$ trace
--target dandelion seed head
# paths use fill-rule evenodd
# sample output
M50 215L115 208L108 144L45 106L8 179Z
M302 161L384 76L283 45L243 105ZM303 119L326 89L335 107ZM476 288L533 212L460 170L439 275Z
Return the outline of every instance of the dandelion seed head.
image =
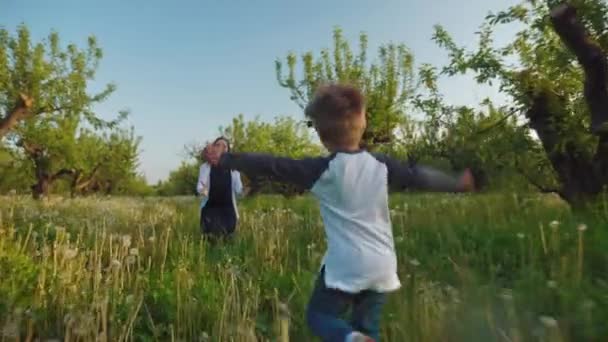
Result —
M504 290L500 295L501 298L506 301L512 301L513 299L513 295L511 290Z
M130 255L126 258L126 262L128 265L132 265L136 263L136 257L132 255Z
M64 251L64 255L65 259L69 260L74 258L76 257L78 253L78 249L76 248L72 249L70 248L66 248Z
M588 299L585 299L582 304L582 306L583 308L588 310L593 308L594 306L595 308L595 304L592 300Z
M7 321L2 330L2 336L6 338L12 339L16 339L19 335L19 327L18 323L14 320L10 320L8 321Z
M131 236L129 235L123 235L122 238L122 243L123 247L127 248L130 247L131 243Z
M539 319L542 324L546 327L551 328L557 327L558 324L556 319L552 317L548 316L540 316Z

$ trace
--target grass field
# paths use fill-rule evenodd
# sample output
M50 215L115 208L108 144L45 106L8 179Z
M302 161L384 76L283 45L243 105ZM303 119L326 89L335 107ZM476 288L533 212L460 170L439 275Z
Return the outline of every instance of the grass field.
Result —
M289 317L290 341L312 341L305 324L304 310L324 248L323 229L315 202L306 196L290 200L271 196L248 199L239 203L241 218L236 241L213 248L200 241L196 198L157 199L115 198L55 199L43 204L19 197L0 197L0 324L2 341L28 340L101 341L278 341L281 317ZM505 195L400 195L391 197L393 221L403 289L391 295L382 328L383 341L608 341L608 201L594 212L579 217L553 197Z

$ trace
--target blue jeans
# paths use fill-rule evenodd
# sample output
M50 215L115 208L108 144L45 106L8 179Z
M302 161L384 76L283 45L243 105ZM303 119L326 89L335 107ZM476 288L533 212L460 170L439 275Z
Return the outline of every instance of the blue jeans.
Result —
M307 323L314 334L326 342L344 342L347 335L354 331L363 333L379 342L380 321L387 294L367 290L354 294L344 292L326 287L324 279L324 266L317 279L315 287L307 309ZM342 318L351 310L351 320L346 320Z

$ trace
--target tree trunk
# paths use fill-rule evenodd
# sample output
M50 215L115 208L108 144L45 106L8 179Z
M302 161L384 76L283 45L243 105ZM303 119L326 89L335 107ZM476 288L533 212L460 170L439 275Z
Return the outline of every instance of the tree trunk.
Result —
M552 165L558 176L561 186L557 193L574 207L583 207L593 202L608 184L608 63L605 55L597 44L593 43L583 26L577 21L575 8L568 4L563 4L551 10L551 18L554 29L568 48L575 54L585 73L584 95L591 114L591 125L589 133L599 137L594 155L590 157L581 145L569 138L570 132L563 129L568 114L562 100L550 88L538 89L530 89L531 106L526 114L531 126L537 133Z
M37 183L35 184L31 187L32 191L32 195L35 200L39 200L48 197L51 184L51 179L45 175L41 176L37 178Z
M88 177L84 177L82 171L79 170L73 171L73 176L71 184L71 197L73 198L80 194L85 193L88 188L90 188L93 183L94 182L101 164L97 164Z
M33 198L37 200L45 198L49 195L52 184L59 178L64 176L73 175L74 171L67 169L62 169L53 175L49 174L47 167L48 166L45 158L38 154L34 161L36 167L35 174L37 181L38 182L31 187Z
M601 47L592 40L587 33L584 26L577 20L575 7L569 4L565 3L552 9L551 16L552 24L556 32L565 44L576 56L584 71L585 75L584 95L591 113L591 131L595 134L608 134L608 63Z

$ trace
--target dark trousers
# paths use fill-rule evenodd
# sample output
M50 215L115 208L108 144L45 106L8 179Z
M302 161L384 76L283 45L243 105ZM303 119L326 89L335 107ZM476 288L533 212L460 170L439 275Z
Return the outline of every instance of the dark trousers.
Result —
M386 294L368 290L355 294L348 293L326 287L324 279L324 266L317 279L307 310L307 322L313 333L324 341L329 342L338 341L343 342L350 332L357 331L367 335L375 340L379 341L380 320L382 315L382 309L386 300ZM346 321L343 317L351 310L351 319Z
M215 240L223 238L228 238L232 236L235 230L237 221L236 214L233 207L224 206L222 207L204 207L201 209L200 226L203 236Z

